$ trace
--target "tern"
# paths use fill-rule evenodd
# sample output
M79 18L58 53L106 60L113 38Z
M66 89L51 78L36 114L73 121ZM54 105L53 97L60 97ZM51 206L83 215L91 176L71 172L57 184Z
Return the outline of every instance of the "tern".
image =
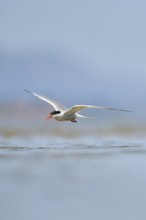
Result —
M106 107L101 106L87 105L74 105L74 106L70 108L66 108L65 106L61 104L57 101L51 99L42 95L29 91L25 89L23 89L27 92L48 103L52 106L53 106L55 110L48 114L47 119L49 119L53 118L57 120L58 121L66 121L77 122L76 118L91 118L78 114L77 112L81 111L81 110L90 108L94 109L98 108L97 109L116 110L117 111L132 112L127 110L122 109L118 109Z

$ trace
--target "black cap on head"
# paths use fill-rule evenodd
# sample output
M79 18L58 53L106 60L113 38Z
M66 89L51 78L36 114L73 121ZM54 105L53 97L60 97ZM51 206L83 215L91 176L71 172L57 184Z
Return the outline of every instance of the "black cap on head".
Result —
M51 115L60 114L62 112L58 111L54 111L49 114Z

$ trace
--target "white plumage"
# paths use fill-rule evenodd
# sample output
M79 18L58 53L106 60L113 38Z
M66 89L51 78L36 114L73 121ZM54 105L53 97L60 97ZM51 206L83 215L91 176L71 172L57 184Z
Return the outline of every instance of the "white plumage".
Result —
M54 107L55 111L51 112L48 116L47 118L49 119L53 117L54 118L59 121L68 121L77 122L76 119L76 118L80 117L81 118L89 118L87 117L86 117L77 113L78 112L84 109L90 108L94 109L96 108L100 109L113 110L120 111L129 112L131 111L120 109L118 109L106 107L101 106L85 105L76 105L68 109L63 105L56 101L42 95L31 92L25 89L24 90L29 93L30 93L35 96L44 101L48 103Z

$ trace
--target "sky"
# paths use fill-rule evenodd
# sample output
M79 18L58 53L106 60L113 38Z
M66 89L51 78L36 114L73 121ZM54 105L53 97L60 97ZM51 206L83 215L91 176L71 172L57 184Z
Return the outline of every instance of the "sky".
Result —
M146 15L146 2L141 0L137 1L127 0L120 1L114 0L95 1L79 0L69 1L61 0L48 1L50 0L27 0L23 1L19 0L8 0L4 1L0 0L0 63L1 61L0 73L2 80L2 84L0 90L0 98L6 96L11 98L12 94L19 97L23 96L19 91L24 87L42 92L48 91L48 94L53 94L54 87L54 83L58 85L60 93L68 95L69 88L71 91L71 95L75 94L76 98L79 93L82 99L85 95L92 96L107 97L106 101L112 97L116 101L120 99L124 101L125 99L128 105L130 101L134 106L145 98L146 90L145 86L146 76L146 31L145 27ZM42 61L43 57L45 61Z

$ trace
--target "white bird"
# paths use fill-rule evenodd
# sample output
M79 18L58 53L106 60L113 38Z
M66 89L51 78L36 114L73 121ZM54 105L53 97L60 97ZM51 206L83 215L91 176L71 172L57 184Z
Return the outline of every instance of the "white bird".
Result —
M110 110L123 111L127 112L131 112L131 111L120 109L111 108L107 107L100 106L86 105L75 105L69 109L64 106L58 102L49 98L45 97L45 96L34 93L29 91L25 89L23 89L27 92L31 94L48 103L54 107L55 111L52 111L47 117L47 119L49 119L53 118L57 120L58 121L66 121L77 122L76 119L79 118L88 118L90 117L86 117L77 113L78 112L84 109L91 108L96 108Z

